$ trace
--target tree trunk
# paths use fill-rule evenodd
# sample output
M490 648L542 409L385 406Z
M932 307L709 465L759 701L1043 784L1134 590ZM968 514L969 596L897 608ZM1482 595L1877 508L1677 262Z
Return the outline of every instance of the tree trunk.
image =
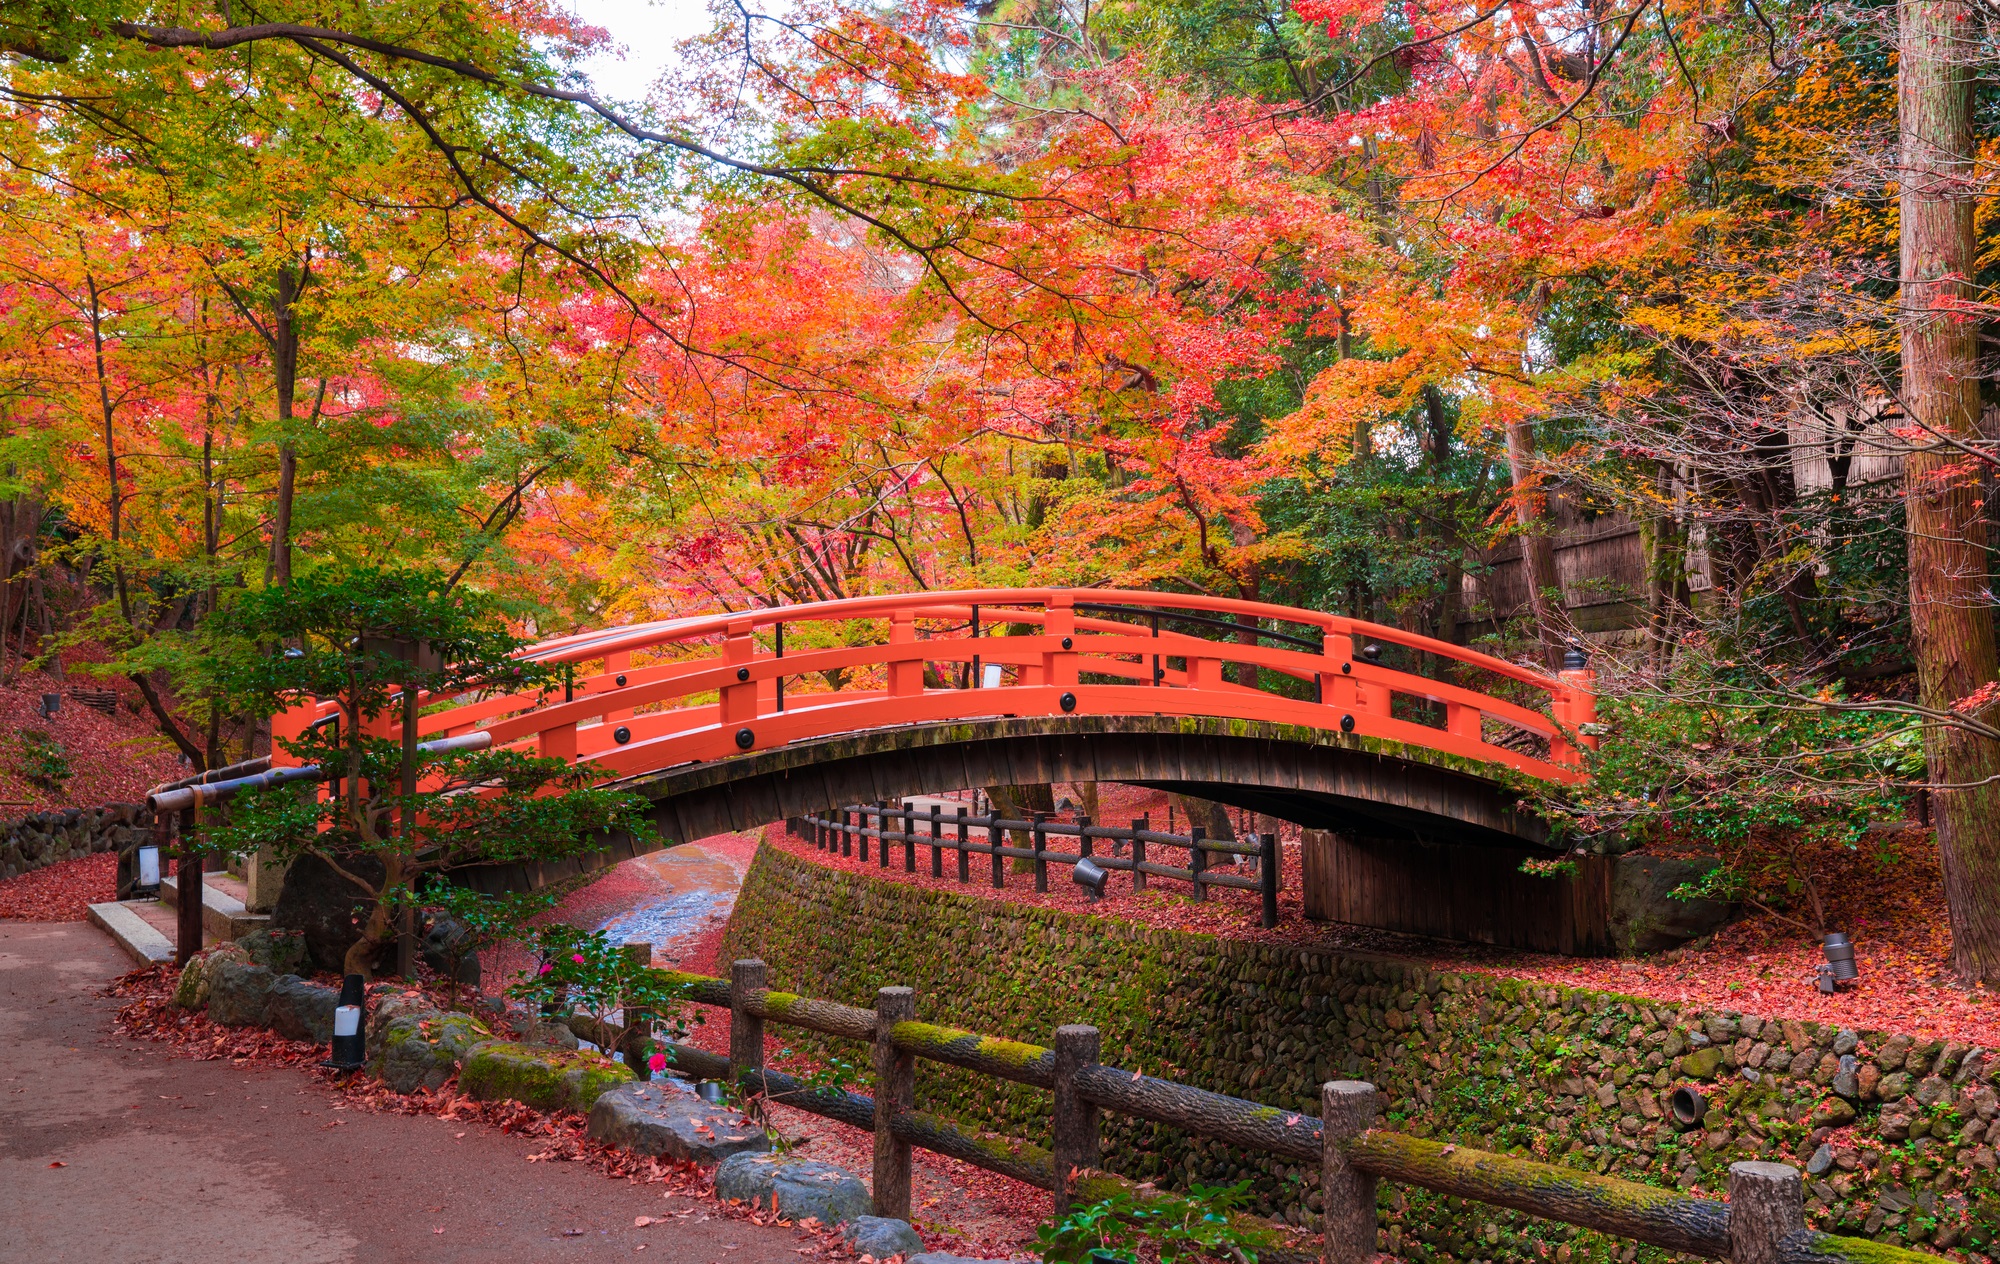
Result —
M1942 711L1999 676L1977 466L1944 441L1977 442L1980 404L1976 321L1964 313L1975 266L1969 35L1974 15L1964 0L1900 0L1899 79L1902 398L1911 425L1924 431L1905 466L1911 621L1921 696L1924 705ZM1926 733L1926 754L1934 802L1955 968L1966 983L2000 981L2000 781L2000 746L1948 725L1932 725Z
M299 351L295 304L305 285L305 275L288 267L279 270L272 312L271 343L279 436L278 480L273 511L269 574L272 583L282 586L289 583L292 571L292 526L297 464L293 430Z
M1517 524L1521 530L1521 550L1529 603L1547 667L1560 670L1565 639L1558 621L1560 594L1552 539L1546 527L1546 497L1533 487L1535 443L1531 423L1519 422L1506 427L1506 442Z

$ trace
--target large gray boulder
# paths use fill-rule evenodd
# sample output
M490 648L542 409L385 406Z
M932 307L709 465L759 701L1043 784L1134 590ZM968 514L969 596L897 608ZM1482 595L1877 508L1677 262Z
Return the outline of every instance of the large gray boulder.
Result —
M495 1040L491 1030L468 1014L439 1010L417 994L390 993L379 998L369 1025L368 1054L371 1070L398 1092L412 1092L419 1088L437 1089L454 1075L473 1047Z
M754 1203L793 1220L814 1219L829 1227L853 1220L869 1213L871 1201L867 1185L850 1173L831 1164L784 1155L745 1152L725 1158L715 1171L714 1188L717 1197Z
M267 1024L268 999L276 977L267 967L223 959L209 974L207 1009L210 1019L219 1024L233 1026L263 1026Z
M284 974L272 981L267 1000L267 1022L272 1029L289 1039L322 1044L330 1043L333 1033L334 1012L339 1002L339 989L308 982L293 974Z
M883 1261L893 1256L914 1256L923 1252L923 1244L911 1225L902 1219L870 1216L860 1216L846 1226L842 1235L858 1254L870 1256Z
M1628 853L1612 859L1610 931L1618 952L1629 955L1663 950L1718 929L1729 921L1734 909L1729 902L1706 899L1681 900L1671 894L1683 884L1696 883L1721 863L1713 858L1680 859Z
M706 1101L696 1095L663 1083L630 1083L613 1088L599 1097L590 1111L587 1135L617 1147L650 1156L663 1155L712 1167L733 1154L769 1151L770 1143L762 1128L744 1119L739 1112Z
M308 954L304 938L296 933L280 931L275 933L266 926L243 935L234 941L237 947L243 950L254 964L264 966L279 974L295 974L307 964Z
M271 929L300 935L309 961L315 970L343 974L346 951L361 937L361 930L373 912L375 899L319 856L307 851L291 863L272 913ZM341 865L364 880L380 885L384 872L382 861L366 853L340 857ZM390 952L377 959L377 966L393 968L394 954Z

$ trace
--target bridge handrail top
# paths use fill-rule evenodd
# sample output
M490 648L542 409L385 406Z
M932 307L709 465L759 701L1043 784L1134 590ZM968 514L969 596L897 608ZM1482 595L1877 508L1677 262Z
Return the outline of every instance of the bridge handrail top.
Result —
M901 610L959 613L974 606L1049 605L1055 598L1072 607L1080 600L1092 604L1226 613L1319 627L1324 633L1377 640L1447 657L1544 690L1560 690L1563 681L1551 674L1404 629L1339 615L1236 598L1137 590L1086 588L1007 588L939 591L868 596L655 621L621 627L599 629L544 641L518 651L520 657L539 662L577 661L729 632L732 625L747 624L754 629L789 623L886 616Z

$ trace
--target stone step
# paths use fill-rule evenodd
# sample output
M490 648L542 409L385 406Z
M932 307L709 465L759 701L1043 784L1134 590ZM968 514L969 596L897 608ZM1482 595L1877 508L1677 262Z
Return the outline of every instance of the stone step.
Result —
M268 924L270 920L268 915L248 913L240 895L227 890L231 886L241 889L241 884L233 881L225 883L215 880L222 875L204 873L202 887L204 933L209 939L233 941ZM161 884L159 902L170 908L178 908L178 880L176 875L164 877Z
M109 902L89 905L88 920L107 932L116 943L142 966L172 962L175 956L174 943L131 906L147 901L134 901L129 903Z

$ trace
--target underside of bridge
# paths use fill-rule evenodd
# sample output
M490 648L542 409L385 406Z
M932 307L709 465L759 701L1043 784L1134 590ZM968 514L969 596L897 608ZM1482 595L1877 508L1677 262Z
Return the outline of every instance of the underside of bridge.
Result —
M1520 791L1503 783L1500 770L1431 751L1312 728L1209 718L1076 716L994 719L970 722L901 726L797 743L744 756L643 774L620 784L650 800L661 844L669 845L853 804L997 785L1095 781L1144 785L1258 811L1315 829L1408 844L1459 844L1511 850L1547 848L1544 823L1518 806ZM587 861L545 866L493 866L470 880L482 889L521 888L597 866ZM595 863L614 863L643 850L619 838Z

